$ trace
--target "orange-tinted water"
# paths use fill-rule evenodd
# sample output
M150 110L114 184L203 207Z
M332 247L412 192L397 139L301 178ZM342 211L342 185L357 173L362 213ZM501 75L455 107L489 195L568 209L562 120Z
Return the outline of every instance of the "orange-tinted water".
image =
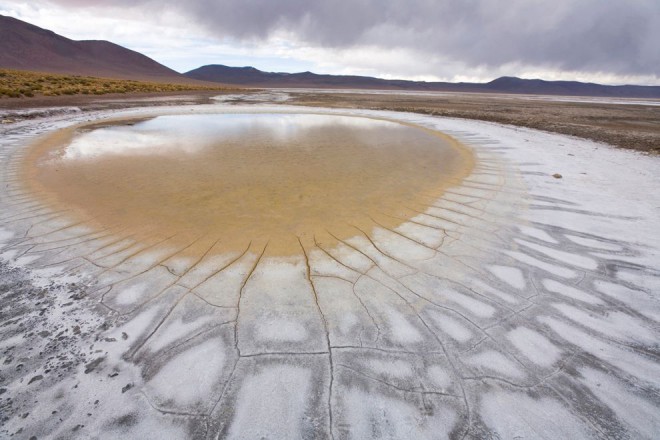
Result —
M192 242L201 236L219 242L217 249L245 249L248 243L268 243L269 252L284 255L300 252L300 241L309 242L315 238L327 242L369 232L377 224L392 229L415 214L411 207L420 210L442 195L443 189L465 176L472 166L470 155L446 137L432 131L389 121L347 116L304 114L215 114L166 116L102 126L80 127L70 133L61 133L38 146L30 157L27 167L30 184L51 203L89 221L97 227L134 234L144 240L173 236L172 241Z

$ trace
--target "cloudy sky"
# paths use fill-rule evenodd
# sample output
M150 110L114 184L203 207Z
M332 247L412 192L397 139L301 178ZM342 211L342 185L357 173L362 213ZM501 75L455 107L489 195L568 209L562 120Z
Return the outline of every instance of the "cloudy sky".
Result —
M505 74L529 78L582 80L613 84L631 83L660 85L660 0L186 0L62 0L40 1L0 0L0 14L13 16L74 39L106 39L143 53L182 73L205 64L250 65L263 70L291 72L310 70L318 73L353 74L420 80L488 81Z

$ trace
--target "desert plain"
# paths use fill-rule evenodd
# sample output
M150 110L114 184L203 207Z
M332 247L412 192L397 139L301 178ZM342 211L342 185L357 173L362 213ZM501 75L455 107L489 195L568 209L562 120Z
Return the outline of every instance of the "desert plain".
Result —
M15 438L476 438L655 438L660 430L660 299L660 157L660 106L657 101L498 95L261 90L252 92L183 92L169 96L72 96L3 101L0 147L0 290L2 297L0 409L3 436ZM145 142L183 118L279 121L276 129L256 131L266 149L222 160L218 174L249 188L250 178L282 181L278 194L300 195L261 211L271 198L257 189L218 200L222 206L212 217L229 224L230 235L202 226L203 208L190 222L185 213L204 206L177 212L167 201L197 181L200 164L179 156L161 166L191 166L168 192L149 167L159 160L159 149L147 148L125 164L83 156L90 142L115 153L138 133ZM317 145L328 154L313 173L320 187L306 194L299 182L313 177L300 171L319 151L288 151L272 139L298 136L294 121L314 121L301 146L332 137L315 118L323 116L348 126L352 141L360 130L393 131L359 153L332 154L333 142ZM291 230L258 225L265 217L269 226L283 216L280 208L298 203L297 210L327 209ZM398 181L377 181L394 173L396 162L377 163L380 144L386 144L408 168ZM289 170L278 176L260 161L279 147ZM430 141L422 156L407 157L406 135ZM455 158L439 178L428 171L442 167L448 156L429 151L433 145ZM110 211L94 208L95 196L116 202ZM185 137L171 148L180 150L200 143ZM131 216L142 207L155 213L150 220ZM102 142L114 132L119 143ZM130 191L154 196L137 200ZM337 185L324 194L323 181ZM83 186L101 182L103 191ZM264 203L242 203L240 196Z

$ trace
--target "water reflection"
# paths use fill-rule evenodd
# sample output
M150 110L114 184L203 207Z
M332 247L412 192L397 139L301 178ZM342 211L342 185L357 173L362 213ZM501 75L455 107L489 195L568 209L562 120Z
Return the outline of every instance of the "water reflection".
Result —
M56 148L42 148L32 161L28 174L31 184L55 203L93 220L99 227L129 231L143 237L173 235L187 241L200 235L216 237L227 248L243 248L247 242L270 243L269 248L285 254L299 250L298 239L311 240L316 237L350 237L362 231L370 232L376 222L391 229L415 214L413 209L422 210L440 196L447 185L465 175L471 165L470 156L435 132L388 121L346 116L298 114L216 114L163 116L144 121L127 121L110 126L92 126L81 130L67 143Z
M349 127L367 130L399 130L399 125L389 121L334 115L296 114L233 114L213 115L204 115L168 116L161 116L139 123L99 128L77 136L65 150L64 159L83 159L94 158L106 155L137 155L174 154L179 153L194 154L218 144L240 142L249 136L259 133L261 138L274 140L278 143L287 143L312 132L320 132L337 127ZM369 143L369 133L365 132L366 138L359 141Z

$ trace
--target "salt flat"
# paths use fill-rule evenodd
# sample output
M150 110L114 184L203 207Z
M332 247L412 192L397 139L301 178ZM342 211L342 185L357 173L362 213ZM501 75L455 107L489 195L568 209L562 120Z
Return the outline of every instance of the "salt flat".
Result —
M131 235L94 228L44 204L25 188L18 174L30 143L39 136L74 123L110 117L133 117L155 113L274 112L316 113L320 109L279 105L234 106L222 104L82 113L20 122L1 127L0 243L2 312L0 328L2 434L31 438L370 438L656 438L660 430L660 233L660 159L571 137L490 123L384 111L323 109L324 113L385 118L441 131L472 149L476 161L471 174L402 224L392 228L375 223L371 229L331 242L300 243L300 252L286 256L270 255L267 246L247 244L244 249L189 258L164 241L147 244Z

